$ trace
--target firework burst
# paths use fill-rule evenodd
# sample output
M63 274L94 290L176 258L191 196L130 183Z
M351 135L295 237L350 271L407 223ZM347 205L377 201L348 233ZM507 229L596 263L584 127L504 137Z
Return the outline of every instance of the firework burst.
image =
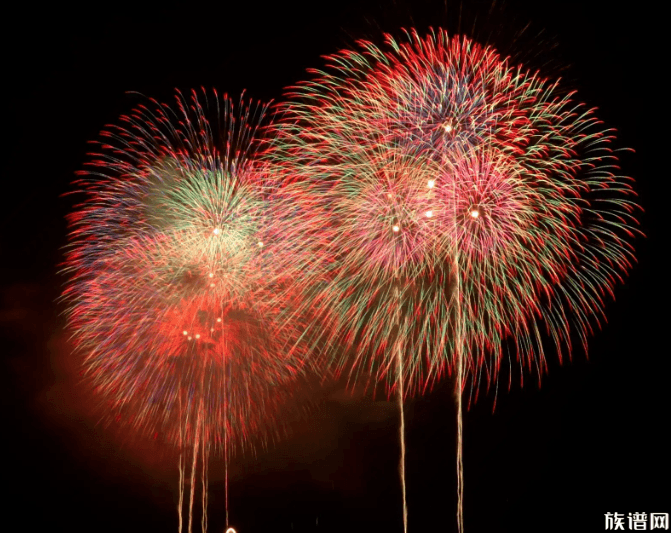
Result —
M300 237L316 263L304 304L332 325L315 333L327 337L333 355L333 365L356 379L361 370L409 393L421 389L446 372L456 372L459 414L464 384L469 377L476 394L483 375L488 385L496 378L500 363L507 353L542 373L546 340L552 341L560 356L571 351L571 332L585 340L603 313L604 299L634 261L629 239L636 232L630 179L617 175L617 157L610 147L614 134L602 128L594 113L552 83L499 55L495 50L439 30L422 39L414 30L402 42L388 36L385 50L369 42L329 57L327 69L314 72L315 78L289 90L289 101L280 107L268 156L280 166L287 196L298 213L292 231ZM459 494L463 491L459 437Z
M237 116L230 99L194 94L188 100L178 93L176 108L152 101L122 119L123 126L111 127L78 184L88 197L70 218L72 230L66 269L71 278L66 291L69 321L77 347L85 356L86 375L112 413L122 413L139 432L161 433L180 449L192 451L191 510L196 464L200 461L205 483L208 454L217 452L227 456L254 436L266 439L276 432L277 407L289 397L287 386L303 370L304 358L297 348L298 321L278 327L274 316L281 305L275 294L292 275L289 262L276 259L281 247L262 167L255 162L255 132L265 108L241 104ZM183 487L186 462L183 455L179 465Z
M592 317L601 314L603 299L630 266L634 254L626 238L635 234L630 179L617 176L617 157L609 147L614 134L601 128L595 115L553 84L520 67L513 67L493 50L461 37L451 38L442 30L423 38L411 31L404 43L387 36L388 51L362 41L359 50L330 55L328 68L311 81L289 90L289 102L279 106L275 140L267 155L282 168L284 192L298 214L290 231L300 235L320 267L312 269L316 281L321 275L321 291L309 290L313 303L332 318L338 308L347 318L332 330L335 337L349 339L360 337L362 331L379 331L358 347L361 354L387 354L390 308L400 305L409 319L403 339L423 338L437 355L407 345L409 361L408 372L426 380L451 364L455 313L446 310L438 321L416 305L378 295L392 279L405 288L427 284L446 297L429 305L425 290L416 289L427 309L449 305L456 259L462 283L467 354L472 375L486 366L494 378L504 338L514 339L520 360L542 361L538 321L544 322L559 347L568 343L571 329L586 339ZM416 335L425 318L428 330ZM358 313L367 319L351 320Z

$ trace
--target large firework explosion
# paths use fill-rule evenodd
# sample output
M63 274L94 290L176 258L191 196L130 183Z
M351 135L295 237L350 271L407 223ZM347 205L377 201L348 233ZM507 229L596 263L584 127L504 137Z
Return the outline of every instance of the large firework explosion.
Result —
M315 329L314 335L331 346L332 366L356 379L363 369L376 381L385 380L391 389L420 390L444 372L456 372L458 412L459 522L462 526L461 395L468 378L476 393L484 375L487 384L496 379L500 363L509 354L542 373L548 341L560 355L571 352L572 333L584 344L603 311L604 298L629 267L634 255L627 239L636 231L629 179L617 175L617 158L610 146L614 133L601 127L593 111L578 103L558 85L502 57L493 49L440 30L424 38L411 31L402 42L388 36L385 50L369 42L329 57L327 68L288 92L288 101L280 106L268 156L279 165L287 202L297 211L291 231L303 241L312 261L303 304L332 327Z
M575 331L583 341L603 308L603 299L630 265L634 255L627 239L635 231L629 178L617 176L617 158L609 146L614 134L601 128L593 112L560 92L559 87L519 67L513 68L492 49L439 31L423 39L413 32L403 44L387 36L389 51L361 41L359 51L345 51L330 57L327 71L289 91L288 102L279 105L276 138L267 155L280 165L285 197L299 213L285 230L300 234L318 266L307 273L322 281L322 291L306 290L309 305L322 308L325 315L347 315L390 304L388 298L374 296L389 279L398 279L403 287L435 281L434 286L449 294L454 283L445 277L456 261L462 284L467 353L474 375L484 368L492 379L502 355L500 340L514 338L518 358L536 364L543 360L538 321L544 322L559 349L569 343L569 331ZM375 366L383 378L389 365L384 363L390 313L369 313L367 321L343 319L331 333L338 343L358 336L352 332L378 330L360 346L359 356L369 364L374 352L383 358ZM423 381L451 364L452 328L434 319L428 344L447 348L432 356L409 346L407 374ZM410 320L402 338L414 343L413 331L422 320Z
M274 257L282 247L262 168L255 160L256 130L266 108L241 102L237 114L229 98L193 93L189 99L177 94L177 108L150 100L103 133L104 140L77 184L87 197L70 218L72 230L66 269L71 278L66 293L69 323L79 351L84 355L87 376L111 412L123 415L139 432L164 434L180 451L180 530L187 457L191 463L190 532L196 469L200 467L203 478L203 507L206 503L207 457L214 452L228 457L231 451L248 443L251 436L266 439L276 433L276 410L288 398L288 386L303 369L304 359L297 348L298 320L277 329L274 315L282 306L275 295L293 275L289 267Z

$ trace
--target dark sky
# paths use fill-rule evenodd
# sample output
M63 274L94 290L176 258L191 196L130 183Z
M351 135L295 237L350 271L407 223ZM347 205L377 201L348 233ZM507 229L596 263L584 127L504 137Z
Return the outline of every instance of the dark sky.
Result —
M4 522L19 522L21 531L116 532L176 531L176 466L156 443L131 440L118 431L98 424L80 392L57 298L63 281L56 273L66 239L65 215L72 207L72 198L62 196L86 159L87 141L139 101L127 90L168 101L175 89L214 88L235 96L244 88L252 99L281 99L283 88L304 78L305 68L322 66L321 56L351 45L356 38L379 40L381 31L434 26L463 31L564 80L618 132L620 143L637 151L622 157L623 173L636 177L646 238L636 240L639 262L607 308L608 322L590 341L590 360L580 353L561 367L552 356L541 389L529 374L522 389L515 375L510 393L502 385L493 414L493 394L483 396L465 417L465 518L468 531L602 532L605 512L671 512L669 453L668 319L664 254L668 244L667 202L659 186L668 179L668 164L656 145L665 122L663 76L649 65L664 66L656 23L661 15L639 1L618 8L616 2L513 1L491 7L490 2L390 2L378 1L238 3L164 2L152 8L121 2L91 2L89 7L23 5L3 13L3 141L0 252L0 320L2 379ZM231 468L230 517L240 533L307 531L401 532L396 411L388 402L348 396L335 385L320 395L321 407L294 427L291 436L267 452L240 460ZM450 381L407 405L408 499L411 532L455 531L454 412ZM222 487L215 463L211 489L210 532L223 530Z

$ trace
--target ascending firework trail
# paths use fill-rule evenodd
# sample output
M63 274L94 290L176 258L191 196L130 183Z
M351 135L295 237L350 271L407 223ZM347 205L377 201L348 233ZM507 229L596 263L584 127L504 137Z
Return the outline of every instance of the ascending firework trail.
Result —
M315 78L288 90L288 101L279 106L267 157L278 166L285 201L295 215L285 228L310 254L302 304L321 320L312 337L330 349L333 367L355 379L367 375L407 394L423 390L447 371L456 375L457 412L458 527L463 531L462 396L467 380L476 394L481 383L496 380L503 356L515 356L521 365L545 370L544 345L551 341L561 358L571 352L571 331L586 345L586 339L602 313L605 299L634 259L629 239L636 232L630 180L617 175L617 157L610 147L615 135L602 127L592 111L576 101L558 85L500 56L494 49L439 30L423 38L412 30L402 41L387 36L385 50L369 42L329 57L327 67L315 72ZM404 502L404 529L408 525Z

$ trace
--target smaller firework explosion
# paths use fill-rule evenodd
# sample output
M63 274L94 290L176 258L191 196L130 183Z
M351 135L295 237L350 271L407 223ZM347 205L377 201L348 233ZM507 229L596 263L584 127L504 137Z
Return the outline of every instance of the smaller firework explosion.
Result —
M298 348L300 329L296 319L279 327L274 315L285 310L276 295L294 277L291 260L279 261L283 243L279 242L273 205L269 201L262 167L255 162L256 128L266 108L242 103L236 116L231 100L194 92L189 99L177 94L177 108L151 101L121 119L122 124L103 133L104 141L77 183L87 198L70 218L72 230L66 268L70 281L65 293L69 322L79 351L85 356L86 375L111 413L121 413L137 431L150 434L159 432L180 449L180 532L182 528L183 491L187 478L187 457L191 461L188 528L191 532L196 470L200 467L203 478L203 532L206 528L207 459L213 452L227 457L255 437L265 441L277 433L278 410L288 398L293 381L303 371L305 356Z

